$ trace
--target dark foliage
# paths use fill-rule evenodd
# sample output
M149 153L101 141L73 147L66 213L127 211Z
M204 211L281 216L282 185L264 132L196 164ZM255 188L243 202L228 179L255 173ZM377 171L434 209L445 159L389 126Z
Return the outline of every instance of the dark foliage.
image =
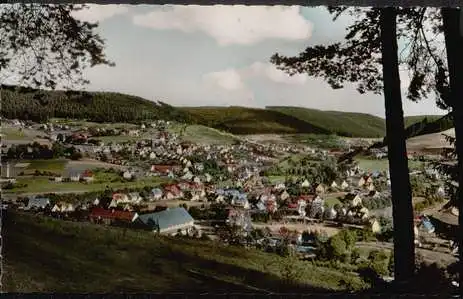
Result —
M47 91L18 87L7 87L3 90L2 101L2 117L38 121L45 121L52 117L78 119L85 119L96 122L137 122L145 120L151 120L160 119L182 121L188 122L189 118L188 113L161 102L156 103L135 96L131 96L118 93L94 92L60 91Z
M104 46L104 41L95 31L97 24L78 20L72 14L88 7L83 5L66 4L62 5L44 4L32 4L18 3L20 4L3 5L0 10L0 66L3 76L12 76L19 77L22 85L37 87L42 86L53 89L57 86L58 82L70 85L81 85L89 82L82 77L82 69L98 65L106 65L113 66L114 64L108 60L103 52ZM47 100L37 98L41 101L45 104Z

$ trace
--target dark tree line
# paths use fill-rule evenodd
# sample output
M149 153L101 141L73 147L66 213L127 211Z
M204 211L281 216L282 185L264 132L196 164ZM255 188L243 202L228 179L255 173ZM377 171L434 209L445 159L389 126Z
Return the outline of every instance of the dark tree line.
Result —
M154 120L161 119L188 122L189 118L188 113L163 103L156 103L137 97L117 93L95 92L51 91L37 90L18 87L4 87L2 98L2 109L1 113L3 117L14 119L32 120L37 122L46 121L51 118L86 119L89 121L102 122L139 122L145 120Z

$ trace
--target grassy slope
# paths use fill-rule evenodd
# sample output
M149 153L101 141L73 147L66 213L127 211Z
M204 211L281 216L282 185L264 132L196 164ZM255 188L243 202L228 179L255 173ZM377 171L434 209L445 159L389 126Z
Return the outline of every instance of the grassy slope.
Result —
M146 186L154 187L166 181L166 179L158 177L147 177L141 178L135 181L129 181L123 182L119 181L115 182L107 181L99 181L97 177L94 182L89 183L77 182L58 182L50 181L48 177L35 177L31 178L18 178L16 182L23 184L27 184L27 187L17 188L11 189L4 193L24 194L35 193L39 194L55 192L87 192L104 190L108 187L116 189L129 188L142 188Z
M383 137L385 130L385 126L384 119L369 114L359 113L352 113L333 111L326 111L297 107L266 107L269 109L293 116L317 126L324 128L338 135L350 137Z
M150 232L118 229L83 223L67 222L9 211L4 223L5 253L6 258L4 284L5 290L11 292L162 292L196 292L201 291L216 292L222 290L229 292L238 292L251 289L242 285L274 291L312 292L338 289L338 281L351 277L358 283L358 279L350 274L313 266L306 262L297 262L293 267L297 266L303 275L299 282L305 285L298 288L283 284L281 278L283 266L283 259L273 254L233 247L224 247L208 241L188 240L163 237L154 237Z
M257 134L274 133L278 134L297 133L312 133L327 134L329 131L289 115L275 111L264 109L240 107L185 107L183 110L191 113L197 122L204 125L229 132L235 134Z
M151 101L138 97L125 94L108 92L40 91L24 88L4 87L2 106L2 116L9 118L21 118L37 120L41 120L49 118L85 119L101 122L129 122L140 121L144 119L160 119L184 121L190 122L193 118L199 124L236 134L297 134L304 133L327 134L336 134L351 137L384 137L385 129L384 119L364 113L351 113L332 111L326 111L297 107L269 107L265 109L238 107L189 107L177 108L162 103L156 104ZM407 126L422 120L423 116L414 116L404 119ZM4 131L8 138L22 138L21 133ZM428 122L436 121L437 116L428 116Z
M437 120L441 118L443 116L441 115L419 115L417 116L409 116L405 117L405 126L407 127L411 125L422 121L426 118L427 118L428 122L432 122Z
M181 139L187 141L198 143L207 144L231 144L240 139L232 134L202 125L191 125L185 126L181 124L175 124L177 125L170 126L168 130L172 133L179 134Z
M192 114L196 121L204 125L234 133L235 134L263 134L267 133L284 134L299 134L304 133L327 134L334 134L351 137L369 137L376 138L385 136L385 122L382 118L368 114L362 113L354 113L334 111L324 111L313 109L298 107L267 107L267 109L262 109L231 106L233 107L186 107L181 109ZM406 127L423 120L425 116L413 116L405 118ZM427 116L429 122L436 120L439 116Z

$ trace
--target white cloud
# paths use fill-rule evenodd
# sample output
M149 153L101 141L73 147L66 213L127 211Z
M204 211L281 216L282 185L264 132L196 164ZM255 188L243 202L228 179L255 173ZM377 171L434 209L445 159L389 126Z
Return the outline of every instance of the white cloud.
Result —
M241 74L235 69L227 69L227 70L209 73L203 76L203 80L207 83L218 86L226 90L240 90L245 88L242 78Z
M121 5L103 5L87 4L88 8L72 13L74 17L80 20L90 22L101 22L104 20L108 19L117 15L122 15L128 13L129 10L127 6Z
M308 78L307 74L298 74L291 76L284 72L276 68L273 64L269 63L255 62L245 71L251 76L256 77L263 77L272 81L276 83L301 85L306 83Z
M283 6L241 6L243 5L229 6L217 5L215 6L171 6L165 7L161 10L156 10L146 14L134 16L133 21L135 25L160 30L165 30L169 29L182 31L187 33L202 32L210 36L216 40L219 45L224 46L233 44L246 45L256 44L266 39L303 40L309 39L312 33L313 25L300 14L300 7L296 6L287 7Z
M278 84L293 85L302 85L306 83L308 79L306 74L299 74L291 76L280 70L278 70L272 63L255 62L249 66L239 69L235 69L231 68L226 70L209 73L203 76L203 81L207 84L216 86L229 91L234 90L247 90L246 81L253 78L262 79L262 78Z

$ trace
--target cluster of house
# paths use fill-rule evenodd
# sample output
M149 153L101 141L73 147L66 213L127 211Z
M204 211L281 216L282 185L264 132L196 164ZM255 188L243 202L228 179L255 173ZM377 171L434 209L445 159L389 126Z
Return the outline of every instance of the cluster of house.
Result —
M149 229L160 234L166 234L189 233L194 227L194 220L188 212L183 207L173 208L166 208L160 211L142 213L138 213L131 210L123 210L115 209L112 205L114 201L122 202L139 201L140 197L134 194L126 195L118 194L114 194L112 203L107 207L102 207L98 199L91 203L74 204L63 202L59 202L52 204L50 199L40 197L30 198L27 204L23 209L27 211L32 210L44 210L48 209L53 214L71 214L76 211L85 212L89 221L102 224L122 224Z

